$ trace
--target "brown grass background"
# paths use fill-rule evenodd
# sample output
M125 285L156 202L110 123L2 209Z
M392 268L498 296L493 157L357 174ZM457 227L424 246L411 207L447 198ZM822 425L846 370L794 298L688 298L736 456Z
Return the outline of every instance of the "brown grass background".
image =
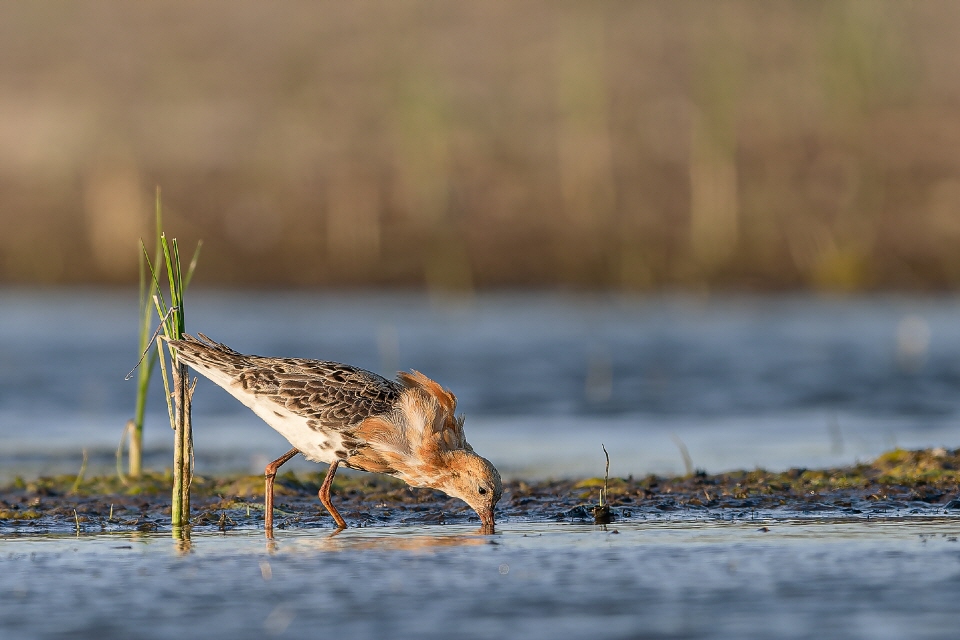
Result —
M135 283L138 237L150 237L154 188L162 186L167 229L188 244L205 239L196 282L242 286L404 286L458 289L519 286L626 289L946 289L960 281L960 4L951 0L901 1L429 2L174 2L150 0L95 2L0 2L0 284Z

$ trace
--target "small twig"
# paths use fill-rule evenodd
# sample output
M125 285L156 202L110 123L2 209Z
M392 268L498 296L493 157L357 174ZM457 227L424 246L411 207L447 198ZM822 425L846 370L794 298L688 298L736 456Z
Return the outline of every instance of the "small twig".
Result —
M693 464L692 459L686 446L680 438L674 433L671 438L679 450L682 457L687 476L692 476L695 472L695 468Z
M601 444L606 459L606 463L604 479L604 485L601 491L599 504L592 509L595 524L609 524L612 520L612 516L609 504L608 490L609 472L609 455L604 445Z
M192 483L193 477L195 470L195 465L194 446L192 424L192 417L187 421L190 423L188 446L189 465L190 471L187 483L188 490ZM186 401L186 406L192 406L192 400L198 380L199 379L195 377L190 384L189 375L187 375L188 387L186 391L187 396Z
M143 361L152 345L162 330L169 316L180 307L174 306L169 308L160 321L157 328L150 339L147 343L140 357L132 370L125 376L124 380L129 380Z
M73 485L67 495L75 494L79 489L87 467L88 459L87 449L82 449L82 461L80 469Z
M608 493L609 463L610 465L609 455L603 444L601 444L603 450L606 458L606 462L603 491L602 491L600 499L600 506L603 506L605 497L609 504Z
M78 514L75 508L74 510L75 520L76 532L79 537L80 531L80 524Z
M116 453L116 468L118 477L121 483L125 486L129 486L129 483L122 470L123 451L125 443L132 437L136 427L135 421L131 418L126 424L122 432L121 437Z

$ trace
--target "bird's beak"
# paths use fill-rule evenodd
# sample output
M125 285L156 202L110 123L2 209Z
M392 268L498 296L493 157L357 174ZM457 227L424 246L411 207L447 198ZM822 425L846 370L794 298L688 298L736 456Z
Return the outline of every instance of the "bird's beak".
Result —
M493 532L495 524L493 510L491 509L482 509L477 512L481 520L482 526L485 531Z

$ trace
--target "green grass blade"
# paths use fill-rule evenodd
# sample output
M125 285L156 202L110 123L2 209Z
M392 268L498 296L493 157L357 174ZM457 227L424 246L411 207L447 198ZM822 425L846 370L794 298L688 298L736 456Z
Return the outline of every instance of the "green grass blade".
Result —
M176 334L177 340L181 337L185 327L184 322L183 291L184 291L178 241L175 237L172 241L173 264L171 265L173 269L174 277L171 281L171 285L174 289L177 301L176 324L177 329Z
M151 261L145 247L141 239L141 246L143 255L152 277L155 289L156 295L159 296L163 308L162 313L159 309L160 317L164 316L166 312L167 306L154 265Z
M175 418L174 411L171 388L166 362L163 352L165 348L161 341L157 341L157 350L160 366L161 376L165 393L165 396L171 428L175 428Z
M176 240L170 243L164 234L162 241L170 294L171 307L176 309L169 321L168 325L169 329L167 337L173 339L180 339L180 332L179 330L182 324L180 320L180 290L177 285L178 279L176 273L176 264L174 260L176 245ZM171 250L171 244L174 246Z
M162 211L160 186L156 187L155 216L156 222L154 255L155 255L153 264L159 265L162 258L161 238L163 234L162 223ZM159 290L159 282L157 282L156 275L154 274L155 287Z
M175 424L174 410L173 405L171 391L171 387L165 358L163 353L164 349L163 341L158 339L157 342L157 352L160 365L161 375L165 392L165 397L168 410L168 415L172 429ZM161 306L157 296L154 296L154 301L158 314L161 313Z
M196 248L188 268L183 287L185 292L191 281L198 262L199 257L203 242L199 240Z
M147 301L146 290L147 286L146 281L146 270L143 253L139 255L138 265L139 285L139 308L141 319L144 317L144 312L147 306ZM141 247L145 246L141 238ZM141 343L141 350L143 346Z

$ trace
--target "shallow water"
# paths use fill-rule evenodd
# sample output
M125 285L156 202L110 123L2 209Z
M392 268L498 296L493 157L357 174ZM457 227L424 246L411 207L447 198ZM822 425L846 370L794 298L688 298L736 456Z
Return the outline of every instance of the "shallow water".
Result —
M395 370L416 368L441 381L458 395L471 443L510 476L530 478L599 476L603 469L602 442L611 450L613 475L684 472L676 440L685 444L695 466L714 472L738 468L826 467L872 458L891 447L955 447L960 439L960 300L955 298L669 297L632 298L596 295L494 294L454 300L414 294L222 293L194 288L188 301L188 331L201 331L244 352L323 358L349 362L389 375ZM22 475L78 471L82 449L88 449L91 473L110 471L122 427L132 414L134 382L122 379L136 361L136 294L132 290L0 290L0 480ZM198 472L262 471L264 464L287 450L286 442L222 390L201 379L194 407ZM171 439L159 384L154 385L145 433L149 467L169 466Z
M641 513L605 529L591 525L505 519L495 536L479 536L468 526L422 524L349 529L334 537L316 526L284 530L269 545L258 530L195 534L188 548L164 534L16 535L0 535L0 636L45 638L302 637L522 637L953 638L960 622L960 517L915 515L905 508L888 520L869 511L852 520L798 513L676 509L660 515ZM603 472L602 441L612 453L612 475L683 472L677 441L685 444L695 465L711 472L737 468L841 465L875 456L893 446L955 448L960 437L960 302L952 298L627 298L596 296L486 295L453 302L416 295L327 295L303 293L221 293L193 290L187 326L247 352L335 359L383 372L416 367L457 392L471 442L510 476L526 478L595 476ZM89 473L110 471L121 428L133 411L133 383L122 380L135 361L136 296L131 291L25 291L0 289L0 479L78 470L83 448L90 455ZM197 472L262 471L264 463L287 449L286 443L226 393L201 379L195 398ZM147 466L168 467L171 438L157 385L146 424Z
M575 637L610 638L771 638L954 638L960 617L955 608L960 592L960 519L935 519L884 521L795 520L771 521L751 519L721 522L687 521L627 523L605 528L573 524L519 523L503 525L496 536L482 536L461 525L349 529L334 537L321 530L282 532L272 544L253 532L195 535L188 548L166 535L104 535L76 537L0 539L0 628L10 637L59 638L299 637L534 638Z

